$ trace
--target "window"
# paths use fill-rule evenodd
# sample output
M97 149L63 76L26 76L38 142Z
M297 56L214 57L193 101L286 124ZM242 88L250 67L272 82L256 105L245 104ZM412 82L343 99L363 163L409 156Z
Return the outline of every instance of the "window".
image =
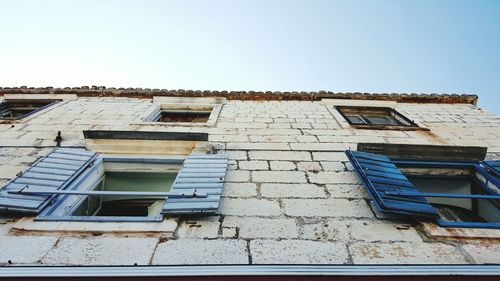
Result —
M93 221L162 221L161 211L166 198L183 163L183 159L165 159L145 158L141 159L131 158L117 158L101 158L87 174L83 182L68 189L67 194L63 193L58 203L51 207L40 215L38 219L45 220L70 220Z
M208 122L210 116L212 111L212 109L208 110L161 110L158 115L153 118L153 122L177 123L204 123Z
M154 108L144 119L145 122L153 122L161 124L178 125L187 126L185 125L208 126L212 126L215 124L225 99L216 97L154 97L153 100Z
M441 227L492 228L500 228L500 179L497 174L497 168L500 161L437 161L393 159L382 155L355 151L347 151L346 153L378 210L388 213L407 215L435 220Z
M348 123L359 128L377 128L381 129L386 128L386 129L402 127L418 127L416 124L392 108L386 107L366 107L344 106L337 106L336 108Z
M161 221L165 215L215 213L218 208L228 161L227 155L202 154L193 154L185 158L131 157L104 157L92 152L80 149L57 148L35 163L31 167L0 190L0 210L7 212L39 214L35 220L64 221L91 221L97 222L106 221L119 222L142 221Z
M60 101L61 100L35 100L31 99L21 100L23 99L16 100L10 99L12 100L6 100L0 104L0 119L15 120L24 118L30 115L48 107Z

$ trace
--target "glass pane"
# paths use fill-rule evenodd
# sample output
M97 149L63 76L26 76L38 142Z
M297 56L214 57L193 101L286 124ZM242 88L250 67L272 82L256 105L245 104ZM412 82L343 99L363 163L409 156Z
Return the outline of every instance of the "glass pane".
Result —
M363 120L360 117L355 115L350 115L352 116L346 116L352 124L359 125L365 124Z
M396 120L391 116L365 116L365 118L369 120L373 125L399 125L399 122Z

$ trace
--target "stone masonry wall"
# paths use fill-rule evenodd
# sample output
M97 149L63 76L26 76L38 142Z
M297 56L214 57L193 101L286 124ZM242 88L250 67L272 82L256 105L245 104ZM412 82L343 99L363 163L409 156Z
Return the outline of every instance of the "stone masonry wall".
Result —
M149 99L80 97L64 102L15 124L0 124L0 184L4 184L52 148L57 131L61 131L63 138L62 147L84 147L82 129L208 132L211 144L221 153L230 153L230 166L218 215L205 217L183 217L176 219L177 225L173 234L167 237L146 233L134 236L94 233L73 235L56 232L39 234L15 232L10 229L17 222L4 217L0 222L0 264L47 265L180 264L454 264L500 263L500 239L453 239L431 237L418 222L396 220L378 216L371 208L368 197L344 154L344 150L355 147L360 142L487 146L489 158L500 158L500 117L467 104L432 104L388 103L394 108L430 131L400 131L351 129L338 115L330 102L286 101L229 101L224 105L215 127L184 127L143 123L141 118L147 115L154 107ZM362 101L378 105L376 101ZM359 101L349 101L353 106Z

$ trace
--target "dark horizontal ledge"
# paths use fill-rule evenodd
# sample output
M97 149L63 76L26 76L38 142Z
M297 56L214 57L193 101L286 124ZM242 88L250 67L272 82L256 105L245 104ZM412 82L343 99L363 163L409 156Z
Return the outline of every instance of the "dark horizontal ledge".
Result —
M123 131L101 130L84 130L83 133L85 139L116 139L139 140L167 140L190 141L208 141L208 134L206 133L173 132L140 131Z

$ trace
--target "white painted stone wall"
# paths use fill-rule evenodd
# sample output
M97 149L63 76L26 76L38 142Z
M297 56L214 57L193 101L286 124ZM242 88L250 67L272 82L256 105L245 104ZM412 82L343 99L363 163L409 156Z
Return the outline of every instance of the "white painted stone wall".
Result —
M0 219L0 264L47 265L220 264L316 264L483 263L500 263L500 240L456 239L429 236L418 222L378 219L370 206L367 195L344 154L344 149L355 149L358 142L488 146L488 158L500 158L500 117L471 105L459 104L402 104L391 102L387 103L420 125L430 128L430 132L414 131L364 130L350 128L335 110L332 102L266 101L228 101L223 107L216 125L212 127L173 126L141 123L152 107L151 100L127 98L92 98L88 97L66 101L14 124L0 124L0 181L2 185L51 149L58 130L63 134L62 147L84 146L82 130L123 130L207 132L211 143L221 153L228 153L231 160L219 213L215 216L178 219L175 231L170 235L144 234L76 233L12 231L11 227L17 222L15 218ZM364 101L363 104L380 105L386 103ZM357 105L358 101L341 101L345 104Z

